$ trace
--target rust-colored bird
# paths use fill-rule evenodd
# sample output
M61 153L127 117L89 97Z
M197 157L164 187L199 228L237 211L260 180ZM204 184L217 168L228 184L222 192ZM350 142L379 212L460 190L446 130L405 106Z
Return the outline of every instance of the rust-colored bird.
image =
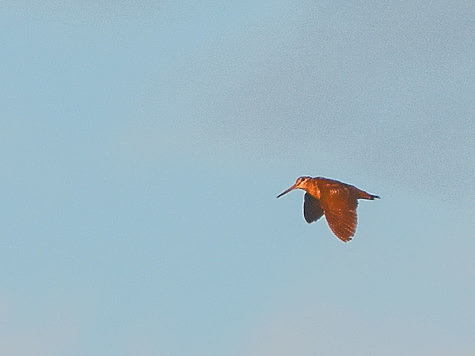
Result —
M303 176L298 178L295 184L285 191L277 196L277 198L295 189L301 189L306 191L304 198L303 212L305 220L309 223L316 221L323 215L325 215L328 225L336 236L344 242L348 242L355 233L357 222L357 217L356 210L358 203L357 199L362 199L373 200L381 197L370 194L351 185L335 180L319 177L312 178L312 177Z

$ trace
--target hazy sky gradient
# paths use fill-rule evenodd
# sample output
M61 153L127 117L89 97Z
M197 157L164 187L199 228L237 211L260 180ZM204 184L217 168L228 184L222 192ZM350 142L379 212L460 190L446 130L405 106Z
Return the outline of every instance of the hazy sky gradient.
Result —
M0 355L368 355L472 355L475 351L475 318L474 207L473 5L470 1L306 2L271 1L251 2L113 2L5 1L0 6L1 79L0 94L0 153L2 196L2 234L0 250ZM342 180L382 197L378 202L361 201L356 239L345 245L334 237L324 220L307 226L301 215L302 192L294 192L278 200L274 197L292 184L299 175L324 176Z

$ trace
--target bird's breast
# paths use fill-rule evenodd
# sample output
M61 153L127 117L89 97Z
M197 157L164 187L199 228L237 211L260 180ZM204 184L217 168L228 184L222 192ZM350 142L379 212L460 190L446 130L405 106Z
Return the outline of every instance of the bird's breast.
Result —
M320 199L321 195L320 188L319 190L318 183L315 181L313 181L311 185L308 188L307 192L313 196L318 199Z

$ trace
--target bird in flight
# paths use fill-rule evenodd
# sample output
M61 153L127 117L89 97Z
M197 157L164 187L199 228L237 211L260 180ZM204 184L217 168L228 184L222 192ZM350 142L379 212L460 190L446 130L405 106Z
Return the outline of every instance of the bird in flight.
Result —
M358 199L374 200L381 197L370 194L351 185L335 180L319 177L314 178L306 176L302 176L297 179L295 184L277 196L278 198L291 191L297 189L305 190L303 209L304 218L308 224L316 221L324 215L330 228L337 237L345 242L349 242L356 232L357 218L356 210L358 203Z

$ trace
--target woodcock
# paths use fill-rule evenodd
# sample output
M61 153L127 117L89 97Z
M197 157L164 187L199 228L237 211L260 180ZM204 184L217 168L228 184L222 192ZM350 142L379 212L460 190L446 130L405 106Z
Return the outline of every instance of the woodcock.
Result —
M344 242L348 242L355 234L357 222L357 215L356 210L358 203L358 199L374 200L381 197L370 194L351 185L335 180L319 177L312 178L312 177L303 176L298 178L295 184L285 191L277 196L277 198L295 189L301 189L306 191L304 198L303 211L304 217L308 224L318 220L323 215L325 215L328 225L336 236Z

